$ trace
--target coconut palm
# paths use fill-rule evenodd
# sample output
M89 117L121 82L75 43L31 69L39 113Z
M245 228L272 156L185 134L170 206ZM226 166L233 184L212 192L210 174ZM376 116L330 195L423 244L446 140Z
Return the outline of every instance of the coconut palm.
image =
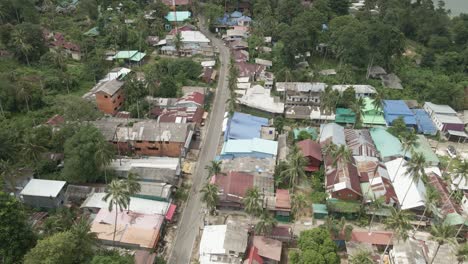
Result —
M97 240L97 233L91 232L91 226L87 219L83 217L74 224L71 229L76 245L80 250L80 254L77 254L77 263L86 263L87 258L95 253L94 250L98 243Z
M27 37L27 32L22 29L15 29L12 34L12 41L14 45L18 50L25 58L28 66L30 66L30 64L29 57L30 53L33 49L32 45L28 43Z
M363 251L360 251L355 254L352 255L349 262L351 264L373 264L374 262L372 258L372 253L368 251Z
M420 153L413 153L411 158L408 162L406 168L406 172L409 177L411 177L411 182L400 204L402 207L403 205L405 200L413 184L418 184L420 180L424 177L425 177L425 172L424 170L426 163L425 157Z
M383 89L379 91L375 91L377 92L372 96L373 102L372 100L372 105L374 109L377 113L380 113L383 109L385 105L385 98L386 96ZM376 121L375 120L375 116L377 115L374 115L372 122Z
M14 165L8 160L4 160L0 159L0 178L5 180L8 184L6 187L11 188L11 191L14 191L16 186L16 179L18 175L18 171L15 165Z
M177 52L178 56L180 56L180 51L182 47L182 37L180 32L177 32L173 40L175 48Z
M346 169L348 165L352 160L352 153L350 149L345 145L340 145L332 155L332 156L336 157L335 158L333 162L333 165L336 170L336 172L333 183L335 183L338 175L338 170L341 164L341 167L343 175L346 175Z
M115 238L117 226L117 221L118 213L119 209L121 212L126 209L130 201L130 196L127 189L124 181L120 180L114 180L109 184L106 195L103 197L103 201L108 202L108 209L111 213L115 209L114 233L113 234L113 243L115 246Z
M408 152L411 152L416 145L417 143L417 137L413 130L409 133L406 133L405 136L401 137L400 139L402 147L401 147L403 152L404 152L403 156L393 178L392 183L398 173L400 168L401 168L402 163Z
M222 161L219 161L214 160L210 161L209 165L206 165L205 168L208 172L208 178L215 176L221 173L221 167Z
M440 201L440 196L436 189L435 188L431 186L427 186L426 190L425 199L425 207L422 215L421 216L420 220L415 230L414 231L413 236L415 235L419 228L427 212L428 213L433 212L436 210L438 202Z
M259 190L256 186L247 190L245 196L242 200L244 206L244 210L249 214L253 216L257 216L261 214L263 209L262 202L262 198Z
M109 143L103 140L98 142L96 146L95 159L99 168L101 168L104 172L105 182L107 185L107 168L108 166L111 162L115 155L114 151Z
M434 263L435 258L436 258L441 245L448 243L456 244L456 241L454 237L454 231L453 227L445 224L440 224L442 225L435 225L431 226L431 240L435 241L438 245L435 252L430 264Z
M230 117L232 117L235 111L237 110L239 101L236 97L235 94L231 94L231 96L226 100L227 108L228 112Z
M459 178L458 182L457 182L455 187L452 191L449 196L449 200L458 188L463 179L466 182L468 182L468 160L464 160L456 167L455 172L455 173Z
M267 210L264 210L261 215L260 218L260 219L255 226L255 232L259 234L264 235L270 234L273 228L277 225L277 221L271 215Z
M456 255L458 263L459 264L461 264L468 260L468 243L464 243L460 245L459 246L457 250Z
M202 202L206 203L207 206L210 211L210 214L214 214L215 210L216 210L216 206L219 200L218 191L218 186L214 184L207 183L201 190L200 192L202 193L201 200Z
M359 98L352 102L350 107L353 112L354 112L356 117L355 122L353 125L353 129L357 123L362 123L362 117L364 114L363 110L365 107L364 101L362 97Z
M137 174L133 173L129 173L124 181L128 192L130 196L134 195L140 192L141 190L141 186L139 182L138 181L139 176ZM128 205L128 214L130 211L130 206L131 200L129 200Z
M291 211L295 218L298 217L307 206L307 200L304 194L300 193L296 194L293 194L291 198Z
M287 179L289 183L289 187L293 190L299 184L300 180L306 178L305 167L307 165L307 161L297 146L293 146L290 152L287 157L286 169L280 173L280 179Z
M35 137L32 133L27 133L23 138L21 143L20 144L21 152L24 157L26 161L33 163L33 164L39 161L41 153L46 152L46 148L42 146L37 144L37 141Z
M378 197L380 198L375 199L371 202L370 206L372 209L372 215L370 221L368 232L370 233L371 232L371 228L373 223L373 221L378 210L379 210L384 207L385 203L385 201L383 197Z
M384 223L386 229L392 231L392 235L381 257L381 263L383 258L386 253L390 244L395 236L398 240L401 239L405 241L408 237L408 232L411 228L410 219L411 214L407 211L398 210L391 206L391 213L389 217L388 216Z

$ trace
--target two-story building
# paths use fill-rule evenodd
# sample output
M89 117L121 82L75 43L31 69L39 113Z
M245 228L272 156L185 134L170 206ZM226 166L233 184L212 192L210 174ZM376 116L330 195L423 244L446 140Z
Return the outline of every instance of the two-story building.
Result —
M320 101L321 93L323 93L326 87L326 83L320 83L298 82L277 82L276 85L276 92L285 92L285 104L287 107L292 106L320 106Z
M114 115L120 108L123 104L125 99L124 94L123 88L124 82L115 79L105 83L97 90L95 94L96 98L96 103L99 110L107 114Z
M464 131L464 124L462 120L458 117L456 111L447 105L439 105L429 102L425 102L423 108L429 115L439 131L446 131L450 130L459 131Z

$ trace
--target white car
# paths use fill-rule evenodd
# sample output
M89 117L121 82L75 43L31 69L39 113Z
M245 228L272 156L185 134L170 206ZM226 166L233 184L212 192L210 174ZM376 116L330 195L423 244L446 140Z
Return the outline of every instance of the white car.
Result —
M452 146L450 144L447 148L447 152L448 154L451 158L455 158L457 155L456 149Z

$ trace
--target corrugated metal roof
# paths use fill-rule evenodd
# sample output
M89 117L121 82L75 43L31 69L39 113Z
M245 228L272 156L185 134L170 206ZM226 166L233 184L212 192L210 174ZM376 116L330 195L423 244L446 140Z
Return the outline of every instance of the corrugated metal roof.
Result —
M34 196L47 197L57 197L57 196L64 187L66 183L65 181L46 180L38 179L31 179L21 192L20 195Z
M414 114L409 108L403 100L385 100L384 107L384 115L385 119L387 122L387 124L391 124L393 121L399 117L403 117L406 124L409 125L417 125L416 120L414 116Z
M413 109L412 111L414 112L418 127L418 132L425 134L434 135L437 133L437 129L426 111L422 109Z
M326 124L322 124L320 127L321 134L320 135L320 143L323 143L329 139L335 144L338 145L345 145L346 143L345 139L344 128L341 126L335 123L330 123Z
M373 141L376 147L379 152L382 159L393 157L400 157L404 156L404 152L401 145L400 141L394 136L388 132L387 132L385 128L370 128L369 131L371 135ZM411 157L410 153L406 153L406 156Z
M232 139L245 139L260 138L261 132L261 126L267 126L269 122L268 119L238 112L235 112L228 122L227 129L226 129L224 138L225 140Z
M432 149L424 135L417 135L418 138L417 143L413 148L414 152L422 154L425 157L426 163L437 166L440 162L437 156Z
M221 155L232 153L254 153L252 152L264 153L276 156L277 152L278 145L276 141L267 140L263 139L256 138L252 139L243 140L245 139L233 140L229 140L224 143L223 149Z

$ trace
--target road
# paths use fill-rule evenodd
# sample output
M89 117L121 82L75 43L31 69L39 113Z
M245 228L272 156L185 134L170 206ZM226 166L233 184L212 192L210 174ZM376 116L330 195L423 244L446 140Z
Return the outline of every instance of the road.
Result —
M216 92L212 108L211 109L211 115L204 138L204 140L200 154L198 163L193 174L193 182L189 196L179 224L177 233L173 247L168 259L168 264L186 264L190 263L191 255L196 238L199 233L199 228L203 227L203 221L202 204L199 193L207 179L207 172L205 167L215 157L222 131L222 126L225 110L225 103L228 97L228 77L229 51L222 41L216 38L211 34L204 27L200 26L200 31L206 35L219 50L219 60L221 64Z

